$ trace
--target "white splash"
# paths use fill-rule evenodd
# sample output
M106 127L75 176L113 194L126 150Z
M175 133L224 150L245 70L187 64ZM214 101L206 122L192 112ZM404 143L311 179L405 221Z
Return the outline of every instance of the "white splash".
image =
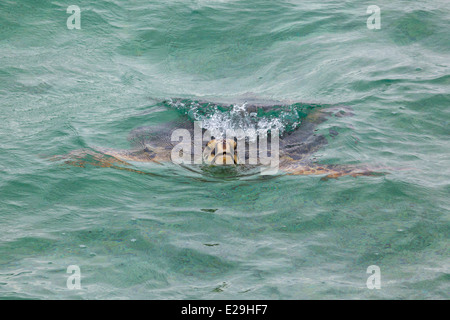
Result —
M285 111L280 110L274 115L269 116L265 115L259 115L255 112L248 112L246 103L227 106L221 106L210 103L200 103L195 101L183 100L171 101L167 103L185 114L194 121L202 121L203 128L209 130L214 137L226 137L226 132L236 132L237 138L240 139L239 134L243 135L250 140L256 140L258 136L262 137L272 130L278 130L280 135L284 133L288 123L291 128L295 128L301 121L301 120L296 110L292 109Z

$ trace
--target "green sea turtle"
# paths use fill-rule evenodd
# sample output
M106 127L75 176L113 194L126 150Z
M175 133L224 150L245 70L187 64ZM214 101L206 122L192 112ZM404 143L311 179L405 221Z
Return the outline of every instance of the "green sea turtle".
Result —
M173 150L180 141L173 141L173 132L177 129L195 135L194 120L216 119L210 122L202 131L214 129L219 126L221 130L215 130L207 140L202 139L200 160L203 167L233 167L252 168L261 166L261 163L249 164L250 155L249 150L250 141L246 138L229 138L223 134L224 130L230 126L251 128L255 132L259 132L261 128L269 129L267 150L269 150L273 139L270 134L276 126L281 130L278 144L277 167L279 171L294 175L323 175L323 179L334 178L349 175L354 177L365 175L378 175L382 173L373 172L370 168L350 165L335 165L319 164L312 161L311 157L318 149L327 144L327 140L323 135L315 133L317 126L331 116L339 117L352 115L350 107L322 107L309 104L289 104L265 102L248 102L236 109L236 104L223 104L180 99L172 99L161 104L167 107L174 107L179 109L183 115L177 121L153 126L139 127L131 132L129 139L134 148L127 150L122 150L103 148L84 149L75 151L58 159L65 159L67 164L83 167L87 164L105 167L109 167L141 173L147 173L134 168L130 162L151 162L160 163L173 161ZM187 149L189 154L183 154L190 159L195 158L195 143L191 142ZM290 121L280 122L280 118L290 118L294 117ZM274 110L278 110L275 117L268 117ZM246 147L241 150L237 145L242 142ZM258 113L265 116L258 118ZM182 153L187 151L183 148ZM227 117L224 121L223 115Z

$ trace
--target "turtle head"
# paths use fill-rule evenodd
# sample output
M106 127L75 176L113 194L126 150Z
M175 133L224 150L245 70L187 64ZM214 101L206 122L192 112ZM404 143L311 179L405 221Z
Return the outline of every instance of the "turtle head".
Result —
M210 165L216 165L220 166L225 165L234 165L238 163L238 156L236 150L237 143L236 140L230 139L216 139L214 138L208 142L203 152L203 162Z

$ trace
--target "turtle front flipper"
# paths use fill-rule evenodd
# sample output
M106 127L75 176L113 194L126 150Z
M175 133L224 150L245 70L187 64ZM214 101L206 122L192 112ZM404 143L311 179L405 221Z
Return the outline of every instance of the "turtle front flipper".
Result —
M148 162L154 162L159 163L163 161L168 161L169 153L165 150L162 152L158 152L158 150L148 149L150 148L145 148L141 150L131 151L133 150L122 150L102 148L98 148L97 151L120 160L125 161Z
M378 176L387 174L382 172L377 172L370 169L371 168L360 167L349 165L324 165L312 163L307 163L292 161L285 161L280 164L280 170L284 171L289 175L326 175L320 179L323 180L327 180L331 178L336 179L343 176L350 176L354 177L361 176Z
M133 169L131 164L126 161L145 161L147 162L152 161L156 162L156 156L145 154L141 151L137 151L133 152L128 150L102 149L96 149L95 151L91 149L78 149L67 154L54 156L50 158L53 161L57 161L64 160L64 163L70 165L84 168L89 165L100 167L111 168L149 175L155 175L155 174Z
M106 154L104 153L85 148L76 150L64 155L60 155L52 156L49 160L55 161L59 161L63 160L65 164L83 168L89 165L100 167L122 168L122 166L130 166L132 165L123 160Z

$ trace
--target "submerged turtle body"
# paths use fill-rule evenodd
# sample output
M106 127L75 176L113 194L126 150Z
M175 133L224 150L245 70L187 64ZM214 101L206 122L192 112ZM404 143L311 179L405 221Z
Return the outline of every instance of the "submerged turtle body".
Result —
M131 168L130 161L163 163L172 161L172 152L179 141L172 141L172 135L175 129L187 130L192 138L197 132L193 121L184 115L179 120L160 125L140 127L131 132L129 138L133 148L129 150L122 150L103 148L94 148L95 152L91 150L77 151L70 154L67 162L74 165L84 166L86 162L103 167L112 167L131 171L142 172ZM324 136L314 132L317 126L331 116L345 116L352 115L350 108L340 107L313 109L302 120L299 126L289 132L284 132L279 138L279 159L277 163L279 170L291 174L303 175L316 174L324 174L328 178L335 178L345 175L357 176L375 174L369 170L352 166L330 165L322 165L314 163L310 160L312 154L328 143ZM201 157L203 164L215 166L231 165L236 166L249 166L249 141L234 139L229 139L225 136L211 136L211 140L202 141L201 149L202 153ZM279 103L275 104L266 102L260 103L245 104L245 115L254 114L261 112L268 112L275 107L280 108L286 107L290 105ZM199 148L191 141L188 149L192 154L184 154L188 158L193 159L193 152ZM211 107L224 106L207 102L199 102L196 104ZM238 143L245 143L244 153L240 153ZM171 100L171 104L184 104L182 99ZM270 150L272 140L269 134L267 150ZM86 156L90 157L92 161L86 160Z

